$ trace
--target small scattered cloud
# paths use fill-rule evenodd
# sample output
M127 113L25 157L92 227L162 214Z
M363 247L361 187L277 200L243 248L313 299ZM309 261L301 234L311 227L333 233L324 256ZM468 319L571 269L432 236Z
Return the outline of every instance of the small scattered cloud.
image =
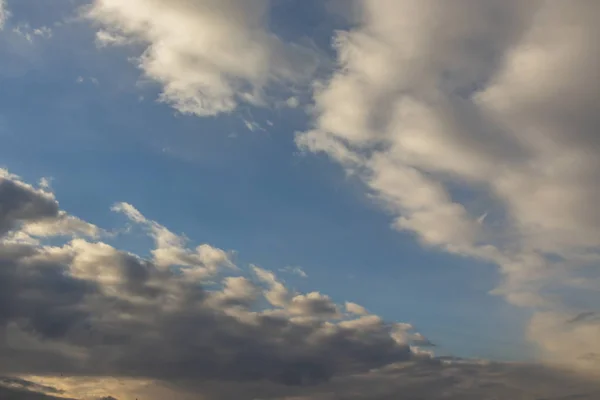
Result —
M33 43L36 38L40 38L47 39L51 38L53 33L51 28L44 26L37 28L32 28L29 24L25 23L24 24L20 24L13 28L13 32L22 37L26 39L28 42Z
M117 33L104 30L99 30L101 31L96 32L96 45L99 47L115 46L124 45L131 43L131 40L125 36L121 35Z
M306 278L308 277L308 274L301 268L297 266L288 266L279 270L283 272L299 276L299 277Z
M99 82L97 78L93 77L88 77L78 76L75 81L78 84L84 84L86 81L91 83L94 85L99 85Z
M300 105L300 99L296 96L291 96L285 100L279 101L276 103L276 107L279 108L287 108L294 109L299 107Z
M245 126L248 130L252 132L261 131L266 132L266 129L256 122L252 120L243 118L242 120Z
M53 178L49 177L43 177L39 180L38 185L39 187L46 190L52 191L51 184Z

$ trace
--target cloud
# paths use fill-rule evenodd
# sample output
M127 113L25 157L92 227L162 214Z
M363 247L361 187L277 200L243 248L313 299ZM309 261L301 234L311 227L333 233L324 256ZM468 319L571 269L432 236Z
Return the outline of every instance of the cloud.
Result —
M303 278L308 278L308 274L301 268L296 266L296 267L289 266L279 270L282 272L285 272L296 275Z
M38 28L32 28L29 24L25 23L24 24L20 24L13 28L13 32L20 36L24 38L31 43L37 38L42 38L47 39L51 38L53 33L51 28L46 26L42 26Z
M326 319L336 319L341 317L338 308L328 296L317 292L312 292L305 295L298 295L292 298L290 303L287 307L291 313L296 315Z
M347 312L358 315L367 315L368 311L363 307L355 303L351 302L346 302L345 305Z
M55 394L59 395L65 392L50 386L41 385L34 382L28 381L24 379L12 377L0 377L0 387L8 389L15 389L17 390L39 392L49 394Z
M6 21L10 15L6 7L6 3L5 0L0 0L0 30L2 30Z
M241 102L257 105L265 103L265 88L274 83L298 83L306 80L315 69L317 60L313 51L296 44L284 42L268 31L268 17L270 6L269 0L134 0L125 2L118 0L95 0L85 15L102 28L97 35L97 41L101 46L136 42L146 46L138 61L139 67L147 77L157 82L162 88L160 99L171 105L181 113L208 116L231 111Z
M222 250L206 244L199 245L192 251L185 247L187 240L185 237L179 236L173 233L163 226L154 221L149 220L130 204L122 202L114 205L111 210L125 214L131 221L142 225L146 227L155 241L156 247L152 252L154 258L153 260L156 265L162 268L167 268L173 266L177 266L182 267L183 274L194 280L204 277L208 277L213 275L222 267L235 268L229 254Z
M567 372L528 364L494 363L449 358L447 359L423 360L393 364L361 374L335 378L323 385L287 387L267 382L256 385L245 382L225 382L213 381L205 382L199 391L197 387L165 385L159 382L125 379L112 379L96 380L88 378L64 378L28 377L32 380L39 380L76 394L78 398L95 400L112 392L114 397L124 400L139 398L154 400L166 398L191 399L206 398L220 400L233 400L243 398L250 398L274 400L328 400L341 399L364 400L390 400L399 398L418 399L476 400L489 398L535 400L545 399L562 400L572 399L595 400L600 393L599 385Z
M510 302L541 312L551 310L558 322L579 311L572 298L600 298L584 281L598 280L597 264L600 245L600 219L596 205L600 199L600 165L598 161L599 48L591 38L598 36L598 27L591 16L600 11L596 2L576 1L570 3L502 1L477 2L468 0L446 3L430 1L358 0L355 28L337 34L335 42L339 67L332 77L314 90L314 127L296 136L297 144L306 151L325 153L351 173L360 177L375 200L392 215L394 228L412 232L424 245L498 264L505 279L495 293L504 295ZM588 329L559 329L565 340L545 340L553 336L552 329L535 329L541 323L534 319L532 340L540 345L550 359L561 360L566 351L578 359L600 344L589 335L600 327L597 321L589 323Z
M68 398L49 395L39 392L26 389L16 388L4 387L0 385L0 398L6 399L17 400L69 400Z
M581 312L574 317L567 321L567 323L578 323L578 322L587 320L596 316L596 312Z
M98 47L104 47L114 45L122 45L129 44L131 41L127 37L108 31L102 30L96 31L96 43Z
M4 205L0 210L0 236L18 228L21 232L34 236L79 235L96 236L101 232L96 226L69 215L59 209L54 195L43 187L37 189L30 185L21 181L16 176L9 174L7 170L0 169L0 202Z
M430 351L419 348L432 344L409 324L388 322L352 302L345 303L346 316L328 296L317 292L298 293L286 287L274 273L254 265L247 276L230 274L242 272L241 268L219 267L212 276L217 282L185 273L190 266L203 268L212 263L224 263L224 252L205 244L189 250L186 239L151 220L129 203L117 203L112 209L122 213L153 237L155 246L149 259L117 249L108 243L67 236L51 245L38 241L13 241L25 227L44 221L56 235L62 230L51 227L52 221L60 226L62 218L75 218L61 211L53 193L47 188L37 189L3 169L0 187L0 224L3 228L0 241L0 371L3 390L12 397L50 399L57 395L83 399L114 398L166 398L193 399L199 396L221 400L244 398L283 399L392 399L400 395L437 399L475 399L492 394L500 398L540 399L545 397L595 399L600 392L599 386L563 372L539 366L435 358ZM576 324L591 342L598 334L585 324L591 319L580 318ZM155 252L161 248L178 255L167 262ZM535 325L542 329L554 328L554 321L546 318ZM564 338L554 329L557 342Z
M399 329L408 332L413 328L406 324L389 323L373 315L358 318L343 316L329 297L317 292L303 294L290 290L270 271L253 265L250 276L243 276L224 251L205 244L189 250L183 237L174 234L127 203L117 203L113 208L142 226L156 242L150 259L120 250L109 244L80 237L55 237L64 233L63 221L75 218L60 209L53 193L30 185L4 170L0 183L0 320L0 374L7 376L86 377L95 378L118 377L200 387L206 382L246 382L251 385L266 381L277 387L319 384L336 377L361 373L396 362L407 362L421 356L412 353L409 342L396 340ZM54 237L51 245L43 241L16 242L10 238L43 222L46 226L45 234ZM217 281L210 282L197 270L208 271Z

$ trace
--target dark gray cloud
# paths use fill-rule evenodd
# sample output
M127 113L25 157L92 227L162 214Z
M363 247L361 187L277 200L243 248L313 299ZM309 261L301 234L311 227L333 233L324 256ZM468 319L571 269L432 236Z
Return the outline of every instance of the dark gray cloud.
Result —
M10 373L116 375L161 379L190 379L271 380L291 385L322 382L338 374L364 371L394 361L411 359L409 348L394 341L383 325L366 339L359 335L361 327L349 328L318 322L295 323L286 316L247 313L248 322L212 306L208 301L214 296L197 283L184 280L177 272L160 271L150 262L118 251L106 245L83 242L73 242L57 250L62 261L53 259L50 251L7 244L0 246L3 265L1 307L4 325L11 324L26 333L45 341L49 340L76 347L86 354L85 360L64 355L61 363L30 363L29 350L18 351L6 346L0 349L0 359L12 358L12 363L3 363ZM99 276L87 275L91 270L98 270Z
M0 204L2 204L2 208L0 208L0 235L4 234L15 227L19 223L31 221L38 221L47 218L54 218L58 216L59 212L58 204L53 197L35 189L18 181L10 179L3 179L0 174Z
M63 396L62 396L64 392L53 387L42 385L23 379L12 377L0 377L0 399L5 400L59 400L57 399L70 400ZM57 397L52 395L61 395L61 397Z
M49 393L56 394L62 394L65 392L50 386L43 385L23 379L14 377L0 377L0 386L7 388L19 389L26 390Z
M384 368L361 374L334 378L330 381L320 385L300 387L286 387L270 383L255 384L235 382L225 385L221 382L205 382L200 390L196 384L181 381L180 386L190 393L195 393L209 399L222 400L236 400L242 398L269 400L394 400L398 399L421 400L478 400L485 399L510 400L514 399L527 400L596 400L600 394L599 384L568 372L556 370L538 365L510 363L488 363L457 359L421 359L423 360L390 365Z
M582 312L578 314L572 318L567 321L568 324L576 323L590 319L596 316L596 312L593 312L589 311L587 312Z
M334 320L341 317L329 297L316 293L305 295L291 293L270 272L254 268L272 279L272 284L291 296L291 301L271 309L259 308L255 293L261 293L258 285L243 277L226 277L221 288L208 290L205 284L186 268L158 265L154 261L121 251L105 243L74 239L53 247L26 240L14 241L14 236L25 223L35 223L61 213L53 196L9 177L0 181L0 226L4 227L0 244L0 324L6 338L0 345L0 371L7 374L19 374L81 376L118 376L171 381L188 380L272 381L285 385L318 384L340 375L364 372L393 362L410 360L413 356L408 344L395 340L392 335L395 324L387 324L378 319ZM202 246L202 254L222 254ZM171 238L172 234L161 227L160 234Z

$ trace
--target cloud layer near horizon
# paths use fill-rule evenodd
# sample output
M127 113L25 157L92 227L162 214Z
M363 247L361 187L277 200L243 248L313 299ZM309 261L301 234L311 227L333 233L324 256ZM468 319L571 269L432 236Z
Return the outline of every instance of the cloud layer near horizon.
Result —
M56 400L58 395L63 396L68 395L81 400L132 400L136 398L154 400L173 398L180 400L237 400L242 398L278 400L391 400L400 397L409 399L448 400L513 399L530 400L565 400L569 399L594 400L600 395L600 385L564 371L550 369L537 365L478 362L456 359L425 359L417 361L397 363L365 373L335 378L323 384L307 386L286 386L268 382L242 382L204 381L200 387L197 383L184 381L172 382L143 380L114 377L70 377L26 376L22 378L0 379L0 392L11 392L15 399L32 399L31 393L42 392L53 397L42 397L46 400Z

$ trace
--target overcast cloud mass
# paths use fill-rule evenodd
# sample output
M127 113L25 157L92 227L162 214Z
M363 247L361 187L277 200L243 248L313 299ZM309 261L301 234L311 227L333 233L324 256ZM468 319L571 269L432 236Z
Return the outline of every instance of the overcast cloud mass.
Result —
M176 111L174 119L224 121L242 120L249 134L274 142L274 116L281 116L295 156L319 168L340 170L352 181L398 232L405 232L424 249L499 270L499 280L487 291L526 315L524 338L537 357L513 362L439 355L436 342L407 320L385 318L377 309L357 303L351 290L330 293L297 289L316 285L311 273L295 263L265 267L241 253L193 239L201 235L170 231L169 224L120 196L119 187L110 185L128 166L120 165L98 181L69 164L71 176L102 188L111 199L102 218L83 218L58 204L61 194L45 176L42 167L31 168L27 180L0 162L0 399L258 399L289 400L458 399L589 400L600 398L600 147L600 45L600 2L592 0L555 1L535 0L358 0L277 4L267 0L103 0L56 2L69 10L57 21L22 20L19 0L0 0L0 50L17 62L37 72L52 64L36 53L65 26L76 26L91 38L84 54L130 63L127 73L68 77L74 85L97 87L114 84L122 89L94 100L95 113L84 116L92 124L109 111L120 94L150 85L157 90L151 100L135 93L139 104L155 100L154 110ZM206 193L224 191L232 177L216 176L221 184L172 178L172 186L154 188L182 200L181 210L161 207L161 217L196 221L196 215L185 215L184 202L193 185ZM12 108L0 109L0 141L11 147L19 133L11 122ZM41 142L23 145L22 159L33 165L36 153L49 166ZM298 31L301 6L325 20L321 25L312 22ZM83 202L93 202L83 185L68 204L84 213ZM244 158L267 158L269 151L250 145ZM61 113L77 118L70 108L80 100L70 99L60 104ZM26 110L42 97L33 94L13 108ZM20 74L2 64L0 74L3 83ZM216 140L206 147L221 153L230 151ZM83 130L68 138L70 142L85 141ZM282 22L280 7L296 10ZM212 127L232 141L238 134ZM323 237L322 243L343 241L345 237ZM302 129L291 128L294 118L303 120ZM323 47L323 26L332 46ZM144 176L151 183L156 170L148 169ZM136 127L116 118L110 124ZM270 206L275 214L282 206L276 200ZM435 303L435 293L421 294ZM273 253L279 251L272 231ZM52 139L61 132L42 132ZM60 185L70 186L66 174Z

